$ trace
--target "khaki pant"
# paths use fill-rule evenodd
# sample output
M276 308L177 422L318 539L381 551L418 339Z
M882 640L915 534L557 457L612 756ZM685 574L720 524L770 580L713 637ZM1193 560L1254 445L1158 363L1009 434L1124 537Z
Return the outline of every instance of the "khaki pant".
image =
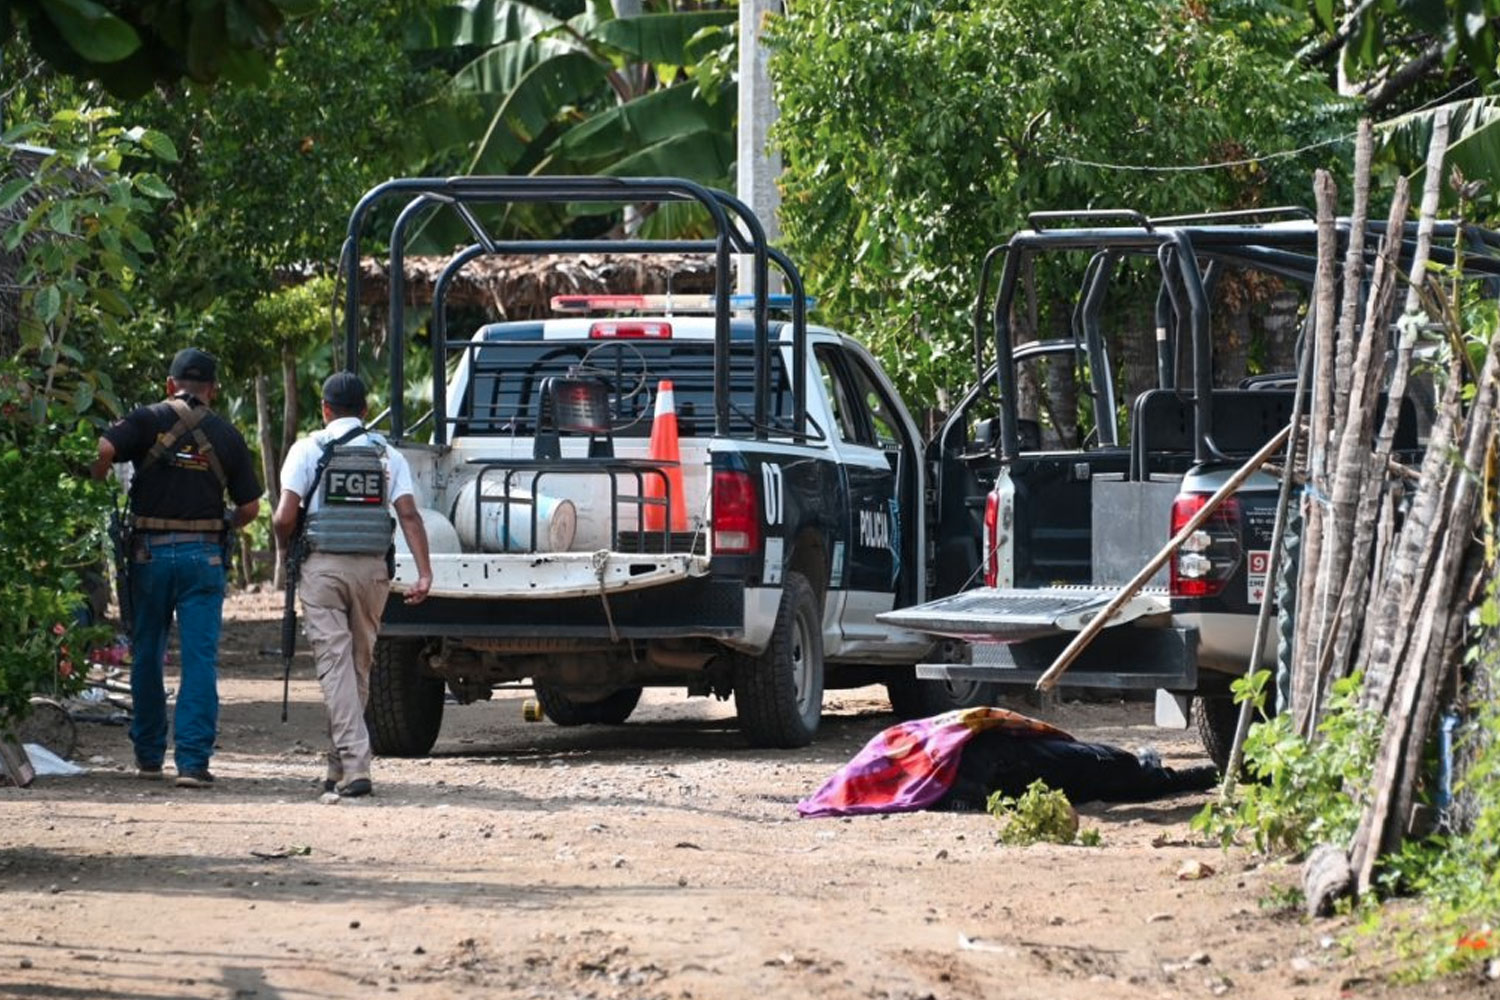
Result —
M364 715L368 694L375 639L391 583L383 556L313 552L303 562L299 584L304 628L313 648L316 669L328 714L330 742L327 777L338 783L369 777L372 752Z

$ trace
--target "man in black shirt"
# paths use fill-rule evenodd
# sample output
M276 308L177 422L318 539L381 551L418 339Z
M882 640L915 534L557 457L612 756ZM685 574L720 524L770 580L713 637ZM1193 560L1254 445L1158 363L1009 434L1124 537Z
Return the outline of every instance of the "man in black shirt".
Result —
M237 429L208 409L217 388L215 358L199 349L185 348L173 358L167 383L166 401L136 408L104 431L91 472L102 480L114 462L134 463L129 491L132 538L130 557L133 659L131 682L134 716L130 731L139 776L160 779L166 748L167 726L163 666L168 631L175 611L180 638L181 674L173 726L178 787L207 788L214 780L208 767L218 727L217 660L225 582L226 533L255 519L262 491L248 447Z

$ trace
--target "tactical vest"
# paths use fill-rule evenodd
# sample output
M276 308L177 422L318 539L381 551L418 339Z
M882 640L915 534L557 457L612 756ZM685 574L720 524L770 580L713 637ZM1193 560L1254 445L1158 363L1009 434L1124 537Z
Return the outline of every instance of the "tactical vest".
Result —
M332 442L326 446L319 494L321 506L306 519L305 537L309 550L330 553L384 555L392 544L395 522L389 511L384 447L377 445L354 445Z
M228 482L226 473L208 437L199 425L212 412L205 404L193 408L185 399L174 397L164 401L179 418L167 433L159 436L139 465L130 487L131 495L141 475L177 448L180 442L191 436L220 484L221 490L227 489ZM163 518L134 514L130 521L132 529L148 531L223 532L228 529L227 518L209 519Z

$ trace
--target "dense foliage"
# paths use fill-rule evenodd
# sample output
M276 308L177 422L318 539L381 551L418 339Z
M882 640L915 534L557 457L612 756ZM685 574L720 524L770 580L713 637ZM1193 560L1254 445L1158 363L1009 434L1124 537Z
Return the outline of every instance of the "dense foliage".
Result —
M931 400L938 386L963 384L970 376L964 351L968 307L982 254L1024 224L1029 210L1127 207L1153 214L1303 202L1311 160L1301 156L1216 170L1172 171L1172 167L1250 160L1335 136L1348 125L1341 105L1317 73L1296 68L1288 55L1307 22L1297 10L1270 4L1201 6L1149 0L1093 0L1060 6L1037 0L834 0L794 5L774 31L772 67L781 115L776 134L785 154L783 225L787 241L831 319L872 341L918 400Z
M0 551L7 553L0 575L0 635L8 637L0 651L0 717L18 715L34 691L69 688L81 679L84 649L100 633L89 628L85 575L99 579L104 491L84 477L96 436L89 417L119 412L112 381L93 361L127 338L125 328L134 318L139 276L154 249L143 222L171 192L150 166L175 159L175 149L164 135L140 128L122 129L107 109L65 111L7 132L6 141L29 138L51 151L8 150L0 168L0 246L19 260L14 272L20 292L14 335L0 373L0 515Z

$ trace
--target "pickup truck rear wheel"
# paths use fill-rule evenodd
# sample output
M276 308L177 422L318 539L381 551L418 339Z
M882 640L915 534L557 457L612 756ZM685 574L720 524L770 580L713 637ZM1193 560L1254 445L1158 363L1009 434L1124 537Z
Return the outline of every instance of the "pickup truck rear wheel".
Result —
M547 685L537 684L534 689L544 714L557 725L567 727L589 724L618 725L626 721L637 706L643 689L638 686L619 689L599 701L587 702L572 699L561 689Z
M782 598L770 642L762 655L737 657L733 685L739 726L753 747L796 748L808 745L816 733L821 716L824 675L821 617L817 598L809 582L799 573L790 570L784 578Z
M928 680L908 675L885 682L893 712L902 720L925 718L958 709L998 705L1001 693L999 685L982 681L966 680Z
M375 645L365 717L374 753L384 756L407 757L425 756L435 743L443 718L445 685L442 679L425 672L421 654L426 641L418 637L397 639L378 639Z
M1195 696L1191 706L1191 713L1196 725L1202 744L1215 765L1222 774L1227 767L1238 722L1240 707L1230 695L1216 696Z

